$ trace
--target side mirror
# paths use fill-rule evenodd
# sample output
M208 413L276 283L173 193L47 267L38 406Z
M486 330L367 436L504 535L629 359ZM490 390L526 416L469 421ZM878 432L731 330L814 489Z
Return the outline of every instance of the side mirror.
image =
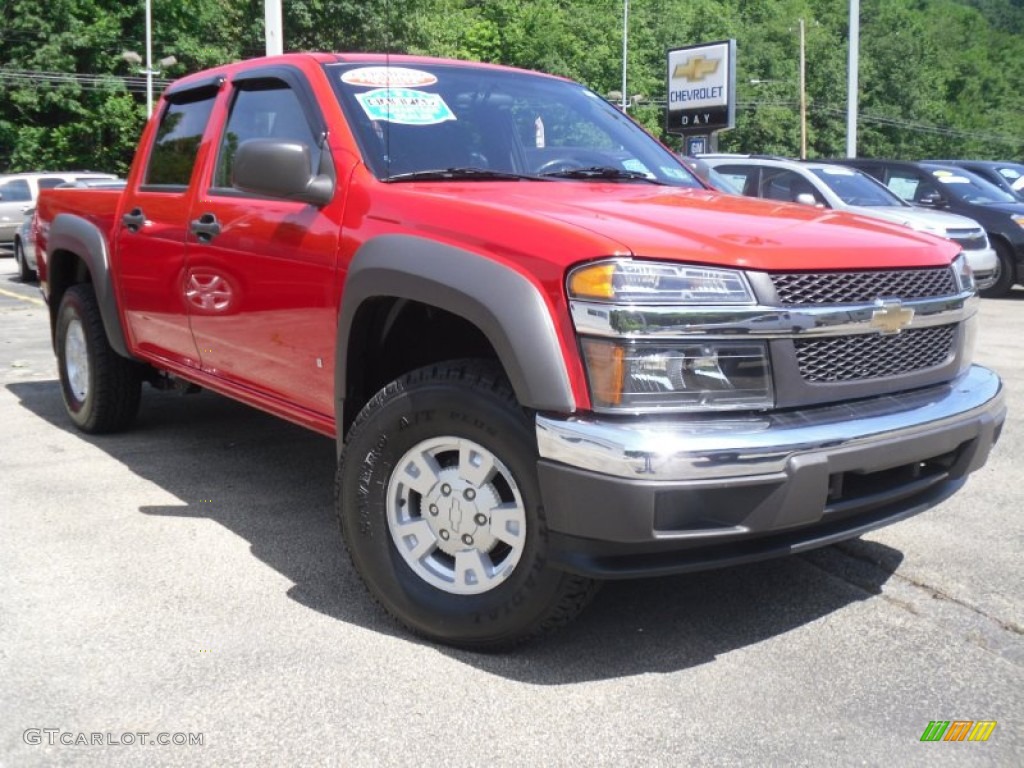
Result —
M232 165L232 186L243 191L261 195L304 202L319 206L325 205L332 199L334 191L334 181L328 174L313 174L309 147L305 144L267 139L253 139L241 143L236 151Z
M812 193L800 193L795 197L795 202L802 205L817 206L817 201Z
M918 203L923 206L935 208L947 207L947 200L940 192L934 191L923 196Z

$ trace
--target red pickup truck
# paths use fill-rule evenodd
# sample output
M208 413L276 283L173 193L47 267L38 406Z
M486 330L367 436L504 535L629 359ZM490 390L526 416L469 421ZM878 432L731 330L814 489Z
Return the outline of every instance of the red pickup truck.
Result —
M64 401L72 422L88 433L127 428L139 408L141 384L203 386L337 439L337 506L344 542L370 593L407 627L434 640L474 648L502 647L564 623L580 611L602 579L664 574L735 564L827 545L920 512L950 496L984 463L1006 417L1001 380L971 362L978 299L969 267L953 242L845 214L723 195L708 189L627 116L581 85L556 77L495 66L399 56L296 54L229 65L184 78L169 86L144 134L124 191L47 190L38 201L40 280L48 303Z

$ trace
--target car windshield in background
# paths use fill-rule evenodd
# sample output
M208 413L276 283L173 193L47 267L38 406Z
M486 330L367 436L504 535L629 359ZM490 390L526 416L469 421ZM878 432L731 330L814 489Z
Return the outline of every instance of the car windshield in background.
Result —
M903 200L879 183L859 171L840 167L811 169L813 173L827 185L845 204L853 206L879 207L908 206Z
M1017 202L1013 195L1000 189L993 184L966 171L936 170L931 173L941 185L944 190L965 202L973 204L1000 204Z
M610 104L577 83L525 72L462 66L429 64L385 67L356 63L327 65L326 70L359 143L366 164L381 181L446 180L566 179L586 182L655 183L696 188L703 186L671 153Z

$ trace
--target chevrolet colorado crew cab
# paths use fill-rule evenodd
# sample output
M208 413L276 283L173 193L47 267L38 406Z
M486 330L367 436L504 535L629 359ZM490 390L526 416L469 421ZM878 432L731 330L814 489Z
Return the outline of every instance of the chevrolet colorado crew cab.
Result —
M490 65L386 55L291 54L229 65L186 77L169 86L145 131L124 191L66 189L43 192L38 205L39 266L67 414L86 433L125 429L139 410L141 385L206 387L337 439L336 506L347 551L373 597L408 628L435 641L479 649L507 646L565 623L583 608L602 579L675 573L752 561L830 544L912 515L945 499L985 462L1006 417L1001 381L971 360L979 303L970 269L956 243L848 214L719 194L704 187L671 152L591 90L561 78Z

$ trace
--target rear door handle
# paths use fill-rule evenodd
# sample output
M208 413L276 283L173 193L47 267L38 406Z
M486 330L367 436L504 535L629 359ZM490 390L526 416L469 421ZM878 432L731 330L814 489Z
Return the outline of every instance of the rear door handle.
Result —
M190 222L190 231L195 234L198 240L205 243L209 242L222 231L215 215L211 213L204 213L197 219Z
M145 223L145 216L141 208L137 207L122 215L122 222L128 230L134 233L138 232Z

